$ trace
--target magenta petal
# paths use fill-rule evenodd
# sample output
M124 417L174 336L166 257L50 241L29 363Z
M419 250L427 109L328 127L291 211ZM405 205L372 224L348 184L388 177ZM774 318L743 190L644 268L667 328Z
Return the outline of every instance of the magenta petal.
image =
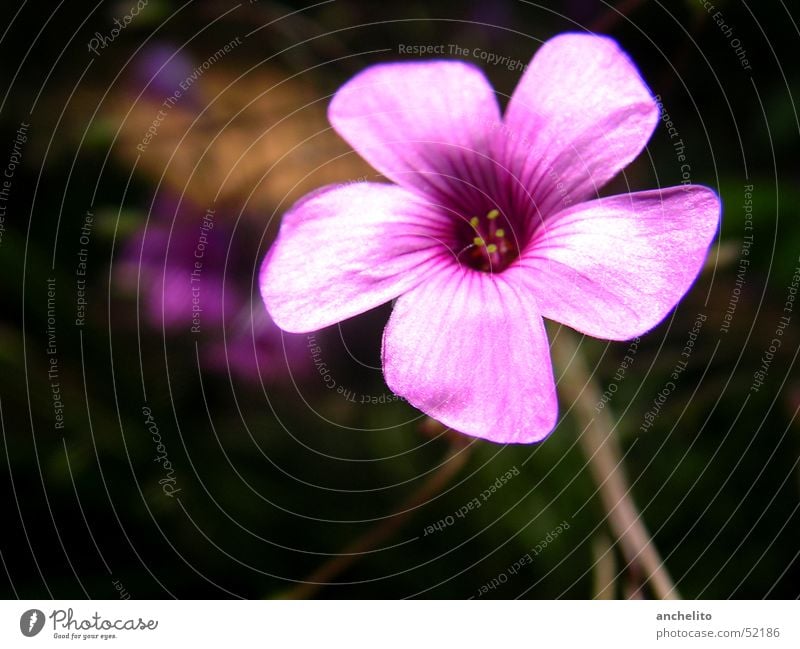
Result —
M375 65L363 71L339 89L329 106L329 119L335 130L369 163L388 178L401 185L438 196L455 194L471 184L478 184L474 159L491 154L492 127L500 125L500 114L494 91L480 70L474 66L460 61L434 61Z
M557 420L557 401L544 324L533 299L527 292L518 290L502 276L477 272L455 265L445 268L398 300L384 334L383 353L384 375L390 388L425 413L460 432L499 443L528 443L541 440L551 432Z
M535 295L543 315L594 337L617 340L631 339L655 327L673 308L688 290L700 271L718 227L720 212L720 199L711 189L699 186L685 186L610 197L582 204L554 215L544 223L517 264L506 271Z
M357 183L349 185L329 187L313 193L293 206L283 219L278 237L262 265L260 280L261 293L270 314L277 325L286 331L299 333L313 331L366 311L392 299L413 287L439 263L445 249L442 244L443 216L415 195L397 186L371 183Z
M508 136L505 140L503 156L522 187L531 192L540 212L546 214L597 195L597 190L633 160L646 145L656 126L658 113L654 99L635 66L612 39L593 35L568 33L549 40L538 50L512 96L505 115Z

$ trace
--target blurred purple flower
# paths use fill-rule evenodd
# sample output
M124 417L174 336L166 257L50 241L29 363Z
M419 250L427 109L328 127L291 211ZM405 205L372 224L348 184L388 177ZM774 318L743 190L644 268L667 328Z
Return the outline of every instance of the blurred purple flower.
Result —
M190 102L197 91L197 84L187 85L187 89L181 88L181 83L185 83L191 76L196 66L195 62L186 50L179 50L176 45L165 42L156 42L143 48L138 54L133 67L133 76L137 86L137 92L143 88L146 94L159 101L163 101L168 97L172 97L176 92L180 92L179 100L183 102Z
M202 322L209 327L219 327L226 313L238 312L244 300L243 291L229 278L227 284L223 285L227 250L232 232L225 222L214 218L211 228L203 227L204 210L184 201L179 207L176 199L168 197L157 199L148 224L128 241L123 251L118 272L120 280L128 287L140 290L145 318L151 326L167 330L190 329L193 315L193 289L200 304ZM196 281L191 280L196 261L201 261L202 267Z
M176 198L168 195L157 199L148 224L127 242L117 267L117 280L131 291L139 289L144 318L149 326L172 333L201 333L201 360L204 366L216 371L228 372L249 380L271 380L288 375L306 375L310 364L305 336L283 333L262 309L252 310L250 264L243 263L247 256L239 249L226 261L227 252L234 233L230 222L217 215L210 219L204 210L185 201L179 205Z
M479 69L464 62L444 61L384 64L369 68L341 87L330 104L329 118L336 131L393 184L362 183L324 188L299 201L284 217L278 239L263 263L260 280L263 299L276 324L289 332L316 330L398 297L383 336L383 368L389 388L429 415L464 433L499 442L535 442L549 434L558 419L557 400L543 316L592 336L620 341L636 337L656 326L674 307L696 279L718 226L720 202L709 188L690 185L597 199L597 191L641 153L659 121L656 103L634 65L611 38L566 33L543 44L530 64L502 117L494 92Z
M311 374L312 365L306 336L287 333L278 328L264 309L248 303L226 328L225 339L219 338L211 344L204 358L209 368L221 373L229 373L247 382L268 381L288 376L304 378Z

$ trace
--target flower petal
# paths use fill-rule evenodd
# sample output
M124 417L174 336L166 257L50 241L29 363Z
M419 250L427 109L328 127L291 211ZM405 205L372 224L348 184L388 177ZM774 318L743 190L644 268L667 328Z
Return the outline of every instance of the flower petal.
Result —
M586 203L558 213L545 222L517 263L506 271L533 292L543 315L594 337L616 340L630 339L655 327L673 308L694 282L703 264L718 227L720 208L719 198L712 190L701 186L685 186L610 197Z
M597 190L626 166L641 152L654 131L658 118L656 103L634 64L612 39L595 35L567 33L547 41L537 52L514 92L505 115L506 134L504 158L519 182L517 192L530 192L541 214L547 214L597 195Z
M366 160L381 173L398 184L435 195L456 198L471 186L484 186L486 182L480 179L486 160L475 162L491 152L491 130L502 122L495 93L481 71L473 65L458 61L420 62L380 64L366 69L339 89L329 107L329 120L337 132Z
M453 265L440 271L413 290L398 299L384 334L383 353L384 374L389 387L425 413L460 432L500 443L528 443L541 440L553 430L557 417L557 400L544 324L532 296L524 291L519 291L502 276L479 272Z
M289 332L311 332L366 311L394 298L415 286L447 253L441 242L447 222L444 216L410 192L394 185L370 183L355 184L323 188L300 201L284 216L278 237L263 263L260 278L261 293L269 313L278 326Z

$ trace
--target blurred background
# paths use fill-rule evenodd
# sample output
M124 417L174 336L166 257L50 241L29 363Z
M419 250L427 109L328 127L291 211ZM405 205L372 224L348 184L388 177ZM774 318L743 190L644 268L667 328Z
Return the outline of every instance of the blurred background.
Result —
M483 68L504 103L539 44L562 31L588 30L617 38L663 103L664 118L647 149L625 174L634 190L691 181L716 187L724 203L722 230L699 281L665 323L635 343L580 342L602 399L595 410L613 415L634 500L681 595L692 598L794 598L800 595L798 307L794 299L800 262L797 19L782 2L686 1L447 2L407 0L403 3L125 0L121 2L3 3L0 99L0 423L1 591L6 598L266 598L290 596L334 598L568 598L653 596L617 541L578 439L582 429L560 385L562 418L556 431L540 445L504 447L444 432L386 388L380 368L380 340L391 305L310 335L285 335L271 323L257 294L257 270L288 206L320 185L380 179L329 127L325 113L331 94L349 77L374 62L413 59L406 45L432 45ZM687 366L667 398L659 398L693 331L697 337ZM603 194L627 191L618 179ZM333 583L297 589L306 580Z

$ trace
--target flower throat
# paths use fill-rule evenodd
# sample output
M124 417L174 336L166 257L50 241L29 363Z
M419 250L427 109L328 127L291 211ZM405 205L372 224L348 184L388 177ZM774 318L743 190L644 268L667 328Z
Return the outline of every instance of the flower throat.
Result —
M469 266L477 270L494 273L502 271L518 257L518 250L509 227L507 219L502 215L498 209L492 209L482 218L475 216L471 217L468 222L468 228L464 228L464 238L462 253L458 256Z

